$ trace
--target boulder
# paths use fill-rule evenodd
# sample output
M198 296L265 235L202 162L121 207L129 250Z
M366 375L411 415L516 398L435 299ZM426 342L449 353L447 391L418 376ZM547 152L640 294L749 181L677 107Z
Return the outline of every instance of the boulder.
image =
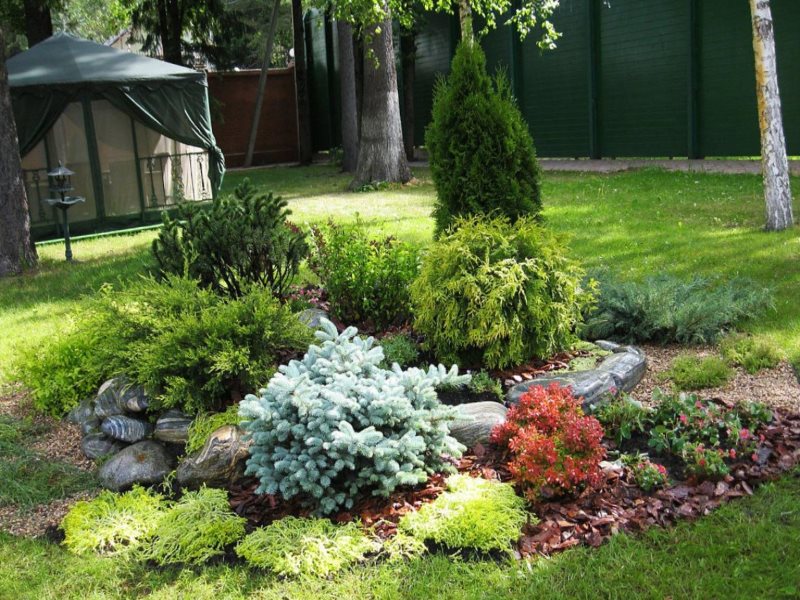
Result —
M124 385L118 390L117 397L117 406L124 411L139 413L145 411L149 405L149 401L142 387L137 385Z
M483 444L488 442L491 431L497 425L505 421L507 409L502 403L491 401L464 404L457 406L458 416L450 425L450 435L467 447L471 448L479 443Z
M151 434L153 430L153 426L149 423L145 421L124 415L115 415L104 419L100 426L101 431L107 435L115 439L131 443L137 442L145 438Z
M83 435L87 435L91 433L96 433L100 432L101 420L93 414L90 418L84 421L80 424L81 431Z
M106 381L102 384L94 401L94 414L101 419L116 415L120 415L124 413L124 409L119 406L118 401L118 391L124 384L124 378L114 378Z
M246 461L249 455L249 448L250 442L242 439L244 432L238 427L234 425L226 425L214 431L199 452L184 459L177 468L177 481L183 487L192 489L197 488L204 484L211 487L224 487L237 480L243 476Z
M157 420L153 437L158 440L171 443L181 443L185 444L188 438L188 429L192 422L192 418L180 411L175 409L171 409L166 412Z
M319 328L321 324L321 319L329 319L328 313L321 309L317 308L308 308L297 314L297 318L303 323L309 327L315 329Z
M81 447L84 454L89 458L95 460L110 455L115 454L123 449L125 444L117 440L113 439L101 432L91 432L83 436L81 443Z
M174 460L166 451L163 445L155 441L147 440L131 445L123 449L102 465L99 471L99 478L102 486L113 491L121 491L131 488L134 484L149 485L160 483L171 471L174 465Z
M614 353L607 357L593 370L570 372L544 376L520 383L508 390L506 398L509 405L518 403L520 396L536 385L546 387L554 383L564 387L571 387L574 395L583 399L583 409L588 412L606 399L631 390L640 382L646 370L647 365L645 353L634 346L623 346L609 341L597 341L598 346Z
M94 399L87 399L82 401L76 406L70 410L66 417L66 420L77 425L81 425L88 420L97 418L94 413L94 407L93 403Z

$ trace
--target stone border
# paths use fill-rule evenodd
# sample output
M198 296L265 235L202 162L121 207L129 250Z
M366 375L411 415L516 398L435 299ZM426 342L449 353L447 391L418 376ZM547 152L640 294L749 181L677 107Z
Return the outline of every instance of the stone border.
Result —
M506 395L506 404L511 405L517 404L521 395L534 386L548 386L552 383L571 387L575 396L583 398L583 409L588 412L605 397L616 396L623 392L629 392L642 380L647 367L647 361L644 351L634 346L627 346L608 341L601 340L594 343L598 346L613 353L607 357L593 370L570 372L544 376L520 383L509 389Z

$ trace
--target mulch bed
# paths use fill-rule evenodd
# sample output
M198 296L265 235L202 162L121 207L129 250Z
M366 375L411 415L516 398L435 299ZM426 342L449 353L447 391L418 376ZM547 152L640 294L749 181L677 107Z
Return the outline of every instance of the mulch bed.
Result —
M521 556L548 555L579 545L598 546L619 532L641 532L653 526L669 526L682 519L693 519L707 514L729 500L750 495L759 484L779 477L800 463L800 415L776 411L773 421L758 432L764 436L755 461L750 458L730 464L731 474L720 481L681 481L670 487L647 494L635 485L625 469L608 462L604 470L605 480L598 487L586 489L578 497L536 504L532 508L540 523L525 525L517 548ZM445 490L445 476L438 474L431 477L424 486L396 492L388 498L367 498L360 501L352 510L335 515L334 520L345 522L357 517L367 526L374 526L377 534L384 539L394 535L401 517L438 497ZM250 478L230 490L231 506L236 513L247 518L252 527L261 526L288 515L307 516L310 512L295 502L287 502L275 496L254 494L258 483ZM505 456L496 448L479 446L456 463L458 470L486 478L508 481L512 478L505 467Z

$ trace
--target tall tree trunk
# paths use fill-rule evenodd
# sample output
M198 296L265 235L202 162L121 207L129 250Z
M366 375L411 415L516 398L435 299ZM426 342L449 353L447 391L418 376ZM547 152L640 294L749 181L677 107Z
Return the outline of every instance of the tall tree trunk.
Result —
M416 50L416 33L412 30L403 30L400 37L403 86L403 137L406 156L409 161L414 160L415 136L415 109L414 97Z
M773 23L769 0L750 0L753 31L753 43L755 58L756 86L758 104L762 162L766 208L766 229L776 231L785 229L793 225L792 197L790 186L789 169L782 119L780 98L777 73Z
M467 43L472 44L474 40L474 34L472 20L472 14L471 7L468 0L458 0L460 28L462 41Z
M352 189L377 181L406 182L411 178L411 172L404 151L392 33L392 22L390 14L380 26L380 32L371 31L370 39L365 43L364 62L363 97L358 164L356 175L351 185Z
M355 74L355 61L352 26L344 20L338 20L337 24L341 102L341 123L343 158L342 167L345 172L355 172L358 162L358 138L359 134Z
M280 0L274 0L269 26L266 39L265 52L262 64L258 85L256 101L252 118L248 144L243 166L249 168L252 164L253 158L262 109L266 90L266 86L273 47L277 23L280 4Z
M53 27L50 9L45 0L24 0L24 11L26 34L29 47L34 45L53 35Z
M358 116L358 136L360 141L361 133L361 118L363 103L364 64L364 42L360 35L354 35L353 41L354 47L354 65L355 77L356 99L356 112Z
M12 110L5 60L5 33L0 25L0 276L20 273L25 267L34 266L37 260L36 250L31 240L28 204L22 174L16 127Z
M294 68L297 108L299 161L301 165L311 164L312 159L312 140L310 124L310 105L305 48L304 28L302 6L302 0L292 0L293 38L295 63Z
M180 15L180 9L178 0L159 0L158 5L159 27L159 35L161 43L162 56L165 61L179 65L183 65L183 60L181 39L182 33L182 25Z

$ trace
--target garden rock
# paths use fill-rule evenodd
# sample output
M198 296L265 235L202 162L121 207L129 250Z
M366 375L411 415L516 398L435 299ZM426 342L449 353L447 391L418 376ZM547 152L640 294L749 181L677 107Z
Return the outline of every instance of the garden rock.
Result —
M118 391L117 403L118 407L125 411L137 413L145 411L149 407L149 402L144 390L141 386L126 386Z
M77 425L81 425L88 420L95 419L93 399L87 399L82 401L76 406L70 410L66 417L66 420Z
M491 401L464 404L457 407L458 417L450 424L450 435L468 448L473 448L477 443L485 444L489 439L492 429L497 425L505 421L507 409L502 403Z
M605 358L596 369L538 377L515 385L507 393L507 404L517 404L521 396L531 388L537 386L546 387L554 383L564 387L571 387L575 397L582 398L584 411L589 411L609 398L623 392L632 390L641 380L646 370L646 357L643 351L633 346L622 346L612 342L598 341L597 345L614 353Z
M113 491L121 491L131 488L134 484L149 485L160 483L172 469L174 465L174 460L166 451L163 445L154 441L149 440L136 443L123 449L104 464L99 471L99 478L102 486Z
M91 417L83 421L80 425L81 431L83 435L100 432L100 428L101 420L92 413Z
M181 443L185 444L188 438L188 431L192 421L190 417L184 413L178 410L173 409L167 411L157 420L153 437L158 440L171 443Z
M184 488L197 488L204 484L213 487L224 487L241 478L244 472L246 459L248 458L250 442L242 439L243 431L235 425L226 425L214 431L199 452L187 458L177 467L177 481Z
M107 418L101 423L100 428L102 432L115 439L131 443L137 442L152 434L153 428L151 424L141 420L122 415L115 415Z
M115 454L124 448L125 444L117 440L113 439L101 432L87 433L81 441L81 447L84 454L89 458L95 460L110 455Z
M322 319L329 319L328 313L321 309L317 308L309 308L300 312L297 316L300 321L312 329L316 329L320 327Z
M124 379L120 378L113 378L103 383L98 391L97 397L94 402L94 412L97 417L104 418L121 414L125 411L118 405L118 391L124 384Z

